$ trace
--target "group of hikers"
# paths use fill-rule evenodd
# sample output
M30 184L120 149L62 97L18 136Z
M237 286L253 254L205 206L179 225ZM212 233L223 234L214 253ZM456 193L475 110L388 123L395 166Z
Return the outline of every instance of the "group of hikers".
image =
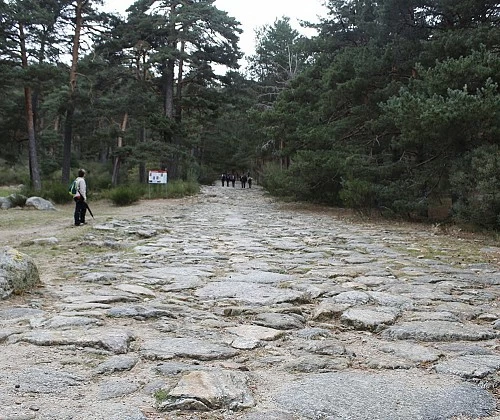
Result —
M228 188L231 182L232 187L235 187L235 184L238 179L241 183L241 188L246 188L247 184L249 188L251 188L253 179L250 175L250 173L241 175L241 177L238 173L236 174L232 173L234 174L223 173L221 176L222 185L224 188L225 184Z

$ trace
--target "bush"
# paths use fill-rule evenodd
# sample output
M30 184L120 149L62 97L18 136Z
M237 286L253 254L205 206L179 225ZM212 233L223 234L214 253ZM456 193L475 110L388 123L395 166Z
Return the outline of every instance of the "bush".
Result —
M453 208L455 220L461 223L472 223L483 228L492 229L499 229L500 225L500 148L496 145L487 145L479 147L473 151L466 154L454 163L450 177L450 181L455 199Z
M143 195L143 187L135 185L130 186L121 186L114 189L110 190L109 194L109 198L115 205L119 206L123 206L130 205L140 200Z
M288 169L281 169L277 164L270 164L265 167L261 184L273 195L293 200L309 201L331 205L340 205L341 201L339 197L339 192L341 188L341 181L342 177L345 173L344 166L344 157L339 153L335 153L324 150L319 151L302 151L297 153L294 157L293 162Z
M264 167L261 185L272 195L283 198L292 200L296 198L296 194L297 192L293 185L292 178L286 170L282 170L277 164L268 164Z
M198 183L194 181L188 181L177 180L171 181L167 184L167 198L179 198L187 196L195 195L199 193L200 188Z
M25 184L29 183L29 172L26 166L17 165L15 166L8 166L7 164L3 164L0 160L0 184L5 186L10 185L14 185Z
M220 174L214 170L214 169L207 166L201 166L199 170L198 179L199 183L203 185L211 185L215 182L214 181L219 179Z
M15 193L13 194L12 194L7 197L8 199L11 203L13 207L24 207L26 203L27 197L21 194Z
M56 204L64 204L70 202L72 199L72 195L68 191L69 186L64 185L59 182L54 182L52 183L47 183L43 185L41 196L46 199L51 201Z
M340 191L339 196L346 207L358 210L370 210L375 206L376 200L376 189L374 185L367 181L358 179L354 179L352 180L347 180L342 183L343 189Z

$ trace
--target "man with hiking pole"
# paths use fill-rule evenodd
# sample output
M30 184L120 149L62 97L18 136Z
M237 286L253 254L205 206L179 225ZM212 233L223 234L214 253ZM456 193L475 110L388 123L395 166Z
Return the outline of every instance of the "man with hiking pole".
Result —
M74 196L75 205L74 220L74 225L78 226L86 224L85 220L86 212L88 206L86 202L87 197L86 182L84 178L86 173L85 169L79 169L78 173L78 177L74 180L75 188L76 192Z

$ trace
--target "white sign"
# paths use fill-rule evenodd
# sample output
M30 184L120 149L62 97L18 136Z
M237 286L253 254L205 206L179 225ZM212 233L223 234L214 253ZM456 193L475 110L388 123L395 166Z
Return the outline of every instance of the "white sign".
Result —
M152 184L167 184L167 171L157 170L152 170L150 171L149 172L149 183Z

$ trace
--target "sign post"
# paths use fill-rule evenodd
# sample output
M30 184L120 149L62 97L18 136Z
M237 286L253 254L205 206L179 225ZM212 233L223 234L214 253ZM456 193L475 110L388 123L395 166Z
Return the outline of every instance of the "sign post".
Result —
M151 199L151 184L165 184L165 198L167 194L167 192L168 174L166 170L150 170L149 173L148 181L149 187L149 196Z

